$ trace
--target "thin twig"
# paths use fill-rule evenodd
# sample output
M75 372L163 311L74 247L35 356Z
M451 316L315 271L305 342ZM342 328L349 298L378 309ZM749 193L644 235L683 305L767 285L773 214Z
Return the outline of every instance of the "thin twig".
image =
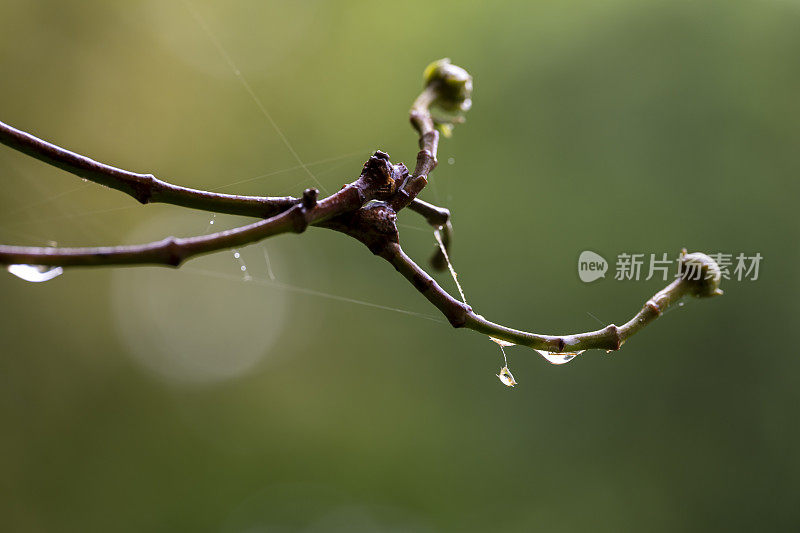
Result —
M453 234L453 229L450 211L445 208L441 208L417 198L409 205L409 209L423 216L430 225L439 233L444 250L437 246L429 261L434 270L443 271L447 269L447 259L445 255L451 253Z
M44 247L0 246L0 264L29 264L59 266L159 265L177 267L186 260L196 256L250 244L278 234L289 232L301 233L310 225L321 223L340 214L360 207L365 201L364 193L355 184L351 184L333 195L317 203L316 199L317 189L307 189L302 202L275 216L255 223L216 233L184 238L168 237L162 240L140 245L105 247L83 247L77 248L55 247Z
M437 164L436 157L438 149L439 134L436 130L431 116L430 109L437 97L436 85L428 85L414 102L410 111L410 121L419 134L419 145L421 149L418 153L415 167L413 172L401 186L389 203L396 213L409 205L427 184L427 175L434 170Z
M403 251L399 244L390 243L378 254L390 263L430 302L441 311L453 327L471 329L488 336L518 345L555 353L570 352L592 349L618 350L629 337L660 316L672 305L685 296L690 294L701 298L721 294L717 287L719 270L715 270L716 264L704 255L702 261L711 261L702 265L702 276L698 269L684 269L682 275L647 301L639 312L621 327L611 324L602 329L588 332L562 335L548 335L532 333L514 329L492 322L473 311L472 307L454 298L408 256ZM683 253L684 265L688 261L697 261L702 254L687 254ZM698 274L696 279L689 272Z
M118 190L134 198L142 204L153 203L164 203L213 212L268 218L286 210L300 202L296 197L260 197L223 194L177 186L157 178L151 174L143 174L132 172L98 162L85 156L67 150L4 123L0 121L0 142L18 151L90 181Z

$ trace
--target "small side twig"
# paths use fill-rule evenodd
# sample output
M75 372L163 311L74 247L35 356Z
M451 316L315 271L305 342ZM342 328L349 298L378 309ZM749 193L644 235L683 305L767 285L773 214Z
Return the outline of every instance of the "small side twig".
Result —
M409 205L409 209L423 216L426 220L434 229L439 231L445 251L450 255L453 235L453 229L450 211L445 208L441 208L417 198ZM429 261L432 267L438 271L443 271L447 269L447 260L442 250L437 246Z

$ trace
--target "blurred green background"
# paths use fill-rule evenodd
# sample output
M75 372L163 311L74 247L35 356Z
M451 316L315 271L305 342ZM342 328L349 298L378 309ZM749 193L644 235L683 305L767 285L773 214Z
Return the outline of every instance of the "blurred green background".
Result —
M355 241L322 229L280 237L240 250L250 281L230 251L194 260L179 270L148 268L71 270L43 285L0 275L0 529L7 531L412 531L788 531L800 521L796 374L800 366L791 332L798 322L798 144L800 140L800 3L795 1L419 2L51 2L4 0L0 6L0 120L99 160L189 186L250 194L295 194L312 184L191 12L199 13L302 158L329 192L352 180L371 151L381 148L396 161L413 162L417 143L406 116L429 61L448 56L475 76L474 108L440 149L440 163L423 198L452 208L457 235L452 257L469 300L479 313L512 326L545 333L584 331L627 320L664 282L603 280L584 285L576 274L578 253L592 249L613 262L618 253L676 253L680 249L763 255L758 281L724 281L725 297L684 305L634 337L618 353L588 352L567 366L552 366L524 347L506 350L519 386L508 390L494 376L503 361L497 346L475 333L452 330L404 280ZM134 201L1 147L0 243L79 245L132 243L234 227L244 219ZM401 233L407 252L425 263L434 240L418 215L403 212ZM417 314L352 303L348 298Z

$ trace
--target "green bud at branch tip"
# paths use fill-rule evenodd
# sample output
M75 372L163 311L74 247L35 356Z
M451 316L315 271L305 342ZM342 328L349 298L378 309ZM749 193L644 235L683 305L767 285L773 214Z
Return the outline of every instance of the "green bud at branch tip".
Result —
M721 271L719 266L712 258L705 254L698 252L688 253L683 249L680 256L679 270L679 274L684 281L690 284L689 292L694 296L700 298L716 296L724 293L719 287L721 278Z
M436 92L436 98L434 104L447 111L456 113L468 111L472 105L471 97L473 85L472 78L466 70L458 66L452 64L447 57L433 62L426 67L423 76L425 88L433 88Z

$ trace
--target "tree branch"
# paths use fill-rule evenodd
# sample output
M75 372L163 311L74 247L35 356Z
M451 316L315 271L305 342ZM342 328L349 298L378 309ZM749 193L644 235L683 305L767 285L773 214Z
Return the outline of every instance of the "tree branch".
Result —
M323 222L344 212L359 208L367 197L355 182L317 204L317 189L306 189L302 202L273 217L255 223L216 233L186 238L168 237L162 240L140 245L105 247L68 248L46 247L28 247L0 245L0 264L29 264L53 266L98 266L150 264L176 267L189 258L229 248L244 246L278 234L289 232L302 233L310 225Z
M153 203L166 203L191 208L229 214L268 218L284 211L298 204L299 200L292 197L259 197L221 194L182 187L161 180L150 174L135 173L104 164L57 146L0 121L0 143L49 164L88 180L122 192L134 198L142 204Z
M185 238L171 237L144 245L89 248L44 248L0 245L0 264L23 264L57 266L88 266L149 264L175 266L194 256L245 245L285 232L303 232L310 224L344 233L358 240L391 264L457 328L467 328L489 336L497 341L527 346L537 350L566 355L592 348L616 350L630 337L687 295L703 298L718 295L721 276L719 266L705 254L682 252L678 278L651 298L633 318L621 326L611 324L601 330L565 335L544 335L513 329L487 320L468 305L454 298L401 249L396 222L397 213L406 207L422 215L440 234L444 247L449 245L452 235L450 211L415 198L427 184L427 176L435 169L439 138L436 124L455 124L471 104L472 79L465 71L445 59L431 64L424 73L425 88L410 109L410 122L419 135L420 150L412 174L402 164L392 165L387 154L378 151L366 162L358 179L331 196L317 201L317 189L307 189L301 198L284 197L278 198L227 195L185 188L162 181L149 174L137 174L106 165L56 146L0 122L0 142L40 160L97 183L122 191L143 203L160 202L210 211L266 218L252 224L212 234ZM432 105L458 115L450 122L438 121L431 116ZM447 264L440 249L432 259L433 266L442 270Z
M215 212L267 218L265 221L213 234L184 238L168 237L160 241L131 246L64 248L46 247L0 246L0 264L34 264L52 266L85 266L151 264L175 266L192 257L254 242L278 234L317 224L361 207L365 201L380 197L387 198L395 213L414 201L417 195L427 183L426 176L436 166L435 155L438 145L438 133L434 128L429 106L435 101L437 93L429 84L412 105L411 120L420 135L420 146L424 148L419 152L414 175L409 177L405 166L392 166L387 155L379 151L366 163L360 179L319 203L322 209L317 208L306 214L301 200L291 197L257 197L221 194L178 186L161 180L150 174L135 173L105 164L68 150L0 122L0 142L14 149L83 178L128 194L143 204L158 202ZM354 188L360 193L358 201L348 192ZM334 223L328 226L339 230L343 227ZM307 217L299 223L301 212Z

